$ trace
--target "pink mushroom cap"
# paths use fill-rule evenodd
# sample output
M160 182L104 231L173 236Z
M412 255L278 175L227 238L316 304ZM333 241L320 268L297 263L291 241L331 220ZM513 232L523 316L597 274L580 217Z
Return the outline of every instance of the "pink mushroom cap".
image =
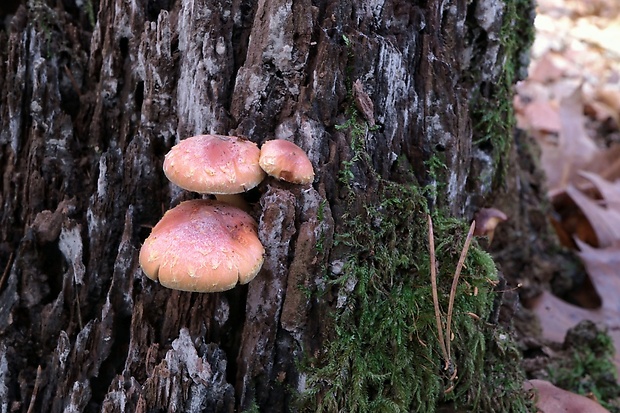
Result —
M291 142L280 139L264 142L261 148L259 164L262 169L270 175L285 181L297 184L306 184L311 183L314 179L314 172L313 167L305 152L298 146Z
M258 238L257 225L253 218L243 211L227 204L211 200L191 200L183 202L176 207L166 212L162 218L155 226L141 248L139 260L144 273L150 278L160 282L163 286L177 290L197 292L216 292L231 289L238 283L245 284L252 280L259 272L264 259L264 248Z
M173 147L166 156L163 165L164 172L169 180L184 189L200 193L221 194L234 194L244 192L257 186L264 178L265 174L259 165L260 150L255 143L239 137L216 135L197 135L183 140Z

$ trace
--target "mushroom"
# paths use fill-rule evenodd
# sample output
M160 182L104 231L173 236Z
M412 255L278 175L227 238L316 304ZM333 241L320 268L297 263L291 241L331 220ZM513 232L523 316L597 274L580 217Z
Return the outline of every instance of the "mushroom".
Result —
M475 218L476 225L474 233L475 236L487 236L490 244L492 242L495 229L499 223L506 221L509 218L503 212L495 208L482 208L476 213Z
M280 139L264 142L261 148L259 163L261 168L270 175L279 179L296 184L306 184L311 183L314 179L314 173L312 164L303 150L298 146L291 142Z
M182 203L165 213L161 220L157 223L141 248L139 262L145 274L150 278L159 282L166 287L183 291L202 292L214 292L223 291L233 288L237 283L246 284L258 274L264 259L264 249L258 237L256 223L252 217L243 211L233 206L213 200L190 200Z
M226 195L242 193L255 187L264 179L265 174L259 165L260 151L256 144L248 140L238 137L218 135L199 135L183 140L172 148L166 156L163 165L164 172L169 180L184 189L204 194L213 194L220 200L231 203L243 209L248 209L241 197L231 197Z

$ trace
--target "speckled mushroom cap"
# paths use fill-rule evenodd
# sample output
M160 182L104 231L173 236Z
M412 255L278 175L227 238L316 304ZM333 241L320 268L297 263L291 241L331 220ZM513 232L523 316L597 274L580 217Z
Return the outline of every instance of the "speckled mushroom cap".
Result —
M261 168L270 175L285 181L298 184L306 184L311 183L314 179L314 174L313 167L305 152L298 146L291 142L280 139L264 142L261 148L259 163Z
M233 194L245 192L259 184L264 179L265 174L259 165L260 150L255 143L238 137L215 135L199 135L183 140L172 148L165 158L163 166L164 172L169 180L182 188L200 193L221 194Z
M163 286L177 290L197 292L216 292L231 289L238 283L244 284L250 282L258 273L264 260L264 249L257 236L257 225L253 218L243 211L227 204L211 200L193 200L183 202L176 207L166 212L145 241L140 252L139 261L144 272L149 278L159 281Z

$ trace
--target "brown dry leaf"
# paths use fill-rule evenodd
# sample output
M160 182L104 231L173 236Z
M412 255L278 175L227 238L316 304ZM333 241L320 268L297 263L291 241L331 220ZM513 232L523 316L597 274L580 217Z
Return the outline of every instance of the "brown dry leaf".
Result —
M620 120L619 116L620 112L617 111L604 102L596 100L591 100L587 102L586 101L584 110L585 114L599 122L611 121L614 125L618 125Z
M609 181L614 181L620 179L620 145L616 144L611 147L600 154L600 156L596 156L592 161L593 164L588 166L586 169L593 172L597 172L601 177Z
M598 246L602 248L608 247L616 241L620 241L620 210L608 208L602 206L594 200L588 197L570 184L566 189L566 193L577 205L588 220L598 239Z
M603 84L593 90L592 96L586 102L586 114L600 122L608 122L608 124L616 130L620 125L620 91L617 86L614 87L607 84ZM603 74L601 77L606 78Z
M539 0L537 1L539 11L548 13L553 11L556 15L561 12L561 15L570 15L574 17L587 16L591 15L596 16L617 16L620 11L620 4L615 0L590 0L586 1L580 0Z
M554 228L561 244L566 247L572 249L578 248L573 240L577 238L591 245L598 245L598 239L588 220L571 198L565 193L555 197L553 201L554 208L559 212L549 217L550 221Z
M537 393L536 406L539 412L546 413L609 413L609 411L596 402L587 397L564 390L547 381L541 380L529 380L524 383L524 390L536 389Z
M551 97L549 88L541 83L541 82L527 81L519 82L516 86L516 93L513 100L513 104L518 122L517 124L520 129L528 131L537 131L540 123L544 124L543 129L549 129L555 133L559 133L560 125L557 103ZM537 120L543 117L538 114L542 111L551 112L555 120L550 128L546 122L552 123L544 119L540 122ZM529 107L534 105L534 109ZM537 106L541 110L536 110Z
M590 320L597 323L605 324L608 328L608 332L614 342L616 353L613 361L620 372L620 241L605 249L593 248L577 240L580 250L579 255L584 264L596 291L600 297L602 303L600 307L595 309L586 309L570 304L546 291L530 303L530 306L539 318L544 338L553 341L562 342L568 330L583 320Z
M620 43L617 41L620 37L620 20L610 21L604 19L596 24L594 23L592 18L586 19L579 19L571 34L576 38L597 47L603 49L615 57L620 57Z
M558 141L546 136L540 137L539 135L538 141L541 151L540 164L545 173L547 180L547 185L549 194L556 195L561 192L562 182L566 180L565 175L566 172L563 165L566 159Z
M564 76L564 60L560 54L551 52L547 52L534 64L530 67L530 71L528 79L530 81L541 83L545 83L557 80Z
M567 331L583 320L590 320L597 323L604 322L604 314L598 309L586 309L569 303L557 297L550 292L545 290L544 292L526 304L535 312L539 319L543 337L548 340L556 342L563 342Z
M620 181L612 183L604 179L599 175L588 171L579 172L578 190L571 186L565 192L555 195L552 201L556 213L549 217L561 244L572 249L578 248L573 239L578 239L592 246L599 246L599 236L606 245L618 236L618 218L620 210Z
M601 102L609 107L618 114L620 113L620 90L603 87L597 91L597 97Z
M604 201L607 208L616 211L620 211L620 180L613 182L607 180L596 174L587 171L583 171L578 174L592 183Z
M524 107L523 114L529 129L533 129L539 131L558 133L561 128L561 123L558 108L554 106L551 102L544 100L536 100Z
M580 248L579 256L583 262L593 284L603 303L604 308L612 309L620 315L620 241L617 241L607 248L601 249L594 248L584 243L577 240L578 247ZM615 321L620 324L620 317Z
M541 145L542 149L541 163L548 177L549 193L554 194L561 192L566 186L572 182L578 171L582 169L599 151L596 145L588 135L585 126L585 118L583 114L583 105L581 88L579 87L568 97L561 101L559 111L561 126L557 148L553 148L548 145Z

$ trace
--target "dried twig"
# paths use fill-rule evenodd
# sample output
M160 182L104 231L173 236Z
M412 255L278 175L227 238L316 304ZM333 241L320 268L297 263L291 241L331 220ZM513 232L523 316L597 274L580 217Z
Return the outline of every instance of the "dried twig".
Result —
M449 298L446 332L446 343L448 359L450 361L451 327L451 323L455 296L459 277L465 261L472 238L475 227L475 221L473 221L471 225L460 257L454 275Z
M80 87L68 66L65 64L64 66L64 70L71 83L74 90L76 94L77 94L80 98L82 94L81 92Z
M451 340L452 336L451 329L451 324L456 293L458 282L471 242L475 228L475 221L472 222L454 274L450 293L446 325L446 332L445 337L443 331L443 324L441 318L441 314L438 297L437 278L437 270L432 219L430 215L427 215L429 236L429 248L432 295L437 327L439 341L444 360L444 370L451 372L450 383L457 379L457 367L452 365L451 358ZM447 394L453 390L454 384L445 391ZM473 313L467 313L474 317Z
M81 331L84 328L83 323L81 311L81 306L79 294L79 285L81 285L77 283L77 280L74 280L75 290L74 289L75 294L76 314L77 312L78 324Z
M42 368L39 364L33 390L28 408L27 413L32 413L34 410L35 405L38 392L41 382L41 378Z
M9 273L10 268L13 260L14 254L15 253L11 252L5 268L3 272L2 276L0 279L0 290L3 287Z
M432 295L438 333L438 338L445 361L445 368L448 368L450 361L448 352L446 347L441 318L441 315L438 298L436 263L433 228L432 219L430 215L427 215L428 224L429 240L430 267L431 279Z

